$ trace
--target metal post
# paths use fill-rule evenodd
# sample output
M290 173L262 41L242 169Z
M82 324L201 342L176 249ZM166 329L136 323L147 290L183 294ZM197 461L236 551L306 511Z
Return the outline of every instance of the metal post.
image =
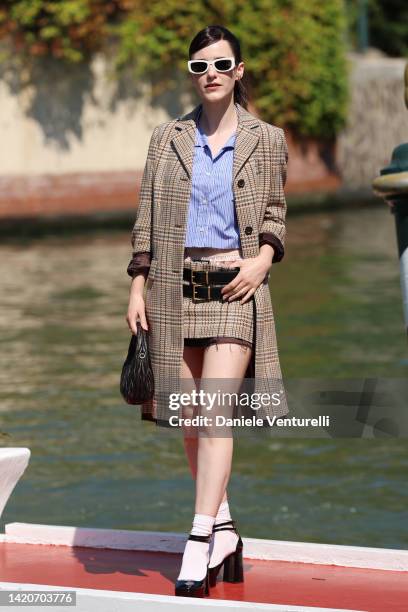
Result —
M365 52L369 44L368 39L368 21L367 0L359 0L358 7L358 48L360 52Z

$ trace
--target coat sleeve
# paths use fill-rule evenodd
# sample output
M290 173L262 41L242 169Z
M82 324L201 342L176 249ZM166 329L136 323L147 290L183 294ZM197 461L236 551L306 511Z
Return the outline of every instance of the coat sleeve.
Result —
M287 175L288 149L283 129L278 128L276 147L273 152L272 167L272 183L269 198L259 236L259 245L267 243L274 247L275 250L272 263L280 261L284 255L284 251L286 231L285 223L287 206L284 191Z
M153 130L148 149L147 157L141 182L139 201L136 215L136 219L131 234L132 258L127 267L127 274L133 278L138 274L143 273L146 277L150 269L151 257L151 243L153 186L154 172L154 162L157 151L157 144L158 126Z

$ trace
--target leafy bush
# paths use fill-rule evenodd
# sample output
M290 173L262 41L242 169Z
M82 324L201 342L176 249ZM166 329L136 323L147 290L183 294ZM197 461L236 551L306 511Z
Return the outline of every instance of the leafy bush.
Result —
M0 38L11 40L14 48L28 65L38 56L53 56L63 61L76 62L88 60L94 52L103 49L106 43L114 51L114 65L118 71L130 67L135 79L152 81L154 94L171 91L177 92L181 82L173 74L185 74L186 88L190 87L186 64L188 47L193 36L207 24L220 24L232 30L240 39L251 100L266 121L286 126L299 134L331 139L344 124L347 100L347 65L345 57L345 14L342 0L225 0L221 2L210 0L180 4L179 0L151 0L148 5L140 0L98 0L16 0L4 3L0 11Z
M123 16L129 3L124 1L84 0L8 0L0 9L0 38L8 37L13 41L15 50L23 55L27 59L31 56L39 56L48 55L74 62L82 61L94 51L100 48L109 32L108 24L114 23L116 19Z

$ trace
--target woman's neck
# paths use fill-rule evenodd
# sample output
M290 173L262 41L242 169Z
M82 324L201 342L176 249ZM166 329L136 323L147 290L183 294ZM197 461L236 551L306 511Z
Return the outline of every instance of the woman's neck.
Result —
M222 103L216 104L202 103L202 108L199 119L199 124L202 131L208 136L210 136L215 133L229 133L235 131L238 125L238 121L237 110L233 100L226 104Z

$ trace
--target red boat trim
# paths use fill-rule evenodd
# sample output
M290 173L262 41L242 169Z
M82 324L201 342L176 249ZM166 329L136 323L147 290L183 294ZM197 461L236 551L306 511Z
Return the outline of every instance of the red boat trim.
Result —
M34 524L14 522L5 525L4 542L44 544L128 550L155 551L171 553L183 553L187 534L168 532L120 530ZM249 559L256 559L274 561L287 561L301 563L331 565L361 568L408 572L408 551L404 550L289 541L270 540L242 537L244 548L244 558Z

